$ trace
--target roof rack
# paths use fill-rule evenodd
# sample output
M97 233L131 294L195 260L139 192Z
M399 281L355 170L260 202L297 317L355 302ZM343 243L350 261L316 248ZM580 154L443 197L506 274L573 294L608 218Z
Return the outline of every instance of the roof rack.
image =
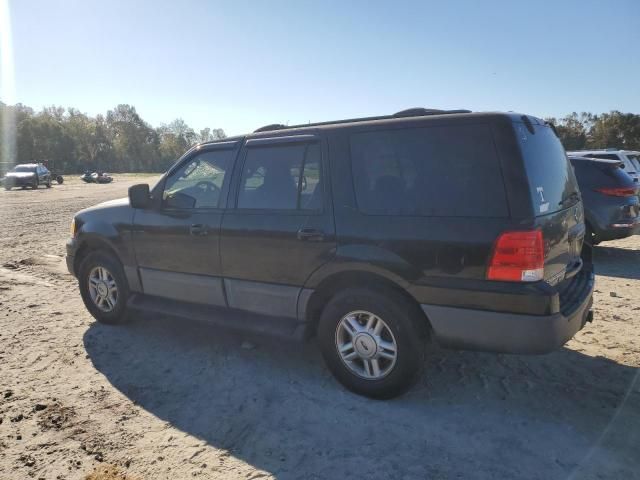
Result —
M256 133L266 131L278 130L288 128L288 127L282 124L271 124L264 126L257 129L253 132Z
M261 127L254 131L255 133L285 129L289 129L306 127L348 123L369 121L399 118L413 117L433 115L439 115L465 113L471 113L471 110L462 109L448 110L430 109L418 107L419 108L412 108L400 111L390 115L365 117L328 121L287 126L280 124L272 124Z

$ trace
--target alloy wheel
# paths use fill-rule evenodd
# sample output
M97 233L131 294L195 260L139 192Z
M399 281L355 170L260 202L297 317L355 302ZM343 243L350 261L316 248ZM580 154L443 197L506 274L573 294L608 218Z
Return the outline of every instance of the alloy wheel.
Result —
M337 350L341 359L350 371L360 377L369 380L379 380L389 374L395 365L397 358L397 344L394 336L390 328L379 316L367 311L353 311L344 316L337 325L335 339Z
M106 313L113 311L116 306L118 299L118 288L114 277L105 267L97 266L90 271L88 278L88 286L91 299L97 308Z

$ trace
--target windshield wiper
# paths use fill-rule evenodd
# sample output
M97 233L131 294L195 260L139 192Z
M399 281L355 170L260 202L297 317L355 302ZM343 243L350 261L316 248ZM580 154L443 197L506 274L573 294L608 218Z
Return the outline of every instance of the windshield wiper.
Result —
M569 194L569 195L559 202L559 206L563 206L570 201L574 201L575 199L575 203L581 199L580 195L578 191L575 191Z

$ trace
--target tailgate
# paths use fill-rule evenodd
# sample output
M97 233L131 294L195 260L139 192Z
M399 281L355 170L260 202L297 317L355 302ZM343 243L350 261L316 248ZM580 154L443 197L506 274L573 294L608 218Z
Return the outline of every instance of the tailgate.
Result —
M585 234L584 214L581 201L570 207L544 216L536 217L536 227L542 230L544 242L545 256L544 278L549 284L554 285L560 282L568 275L574 275L579 271L582 262L580 257Z

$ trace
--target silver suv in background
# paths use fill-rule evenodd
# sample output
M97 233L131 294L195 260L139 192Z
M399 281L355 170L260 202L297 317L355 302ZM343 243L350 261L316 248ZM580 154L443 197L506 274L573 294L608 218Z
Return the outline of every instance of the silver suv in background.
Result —
M617 160L623 163L622 167L635 183L640 183L640 151L619 150L611 148L610 149L590 150L575 151L567 152L569 156L604 159Z

